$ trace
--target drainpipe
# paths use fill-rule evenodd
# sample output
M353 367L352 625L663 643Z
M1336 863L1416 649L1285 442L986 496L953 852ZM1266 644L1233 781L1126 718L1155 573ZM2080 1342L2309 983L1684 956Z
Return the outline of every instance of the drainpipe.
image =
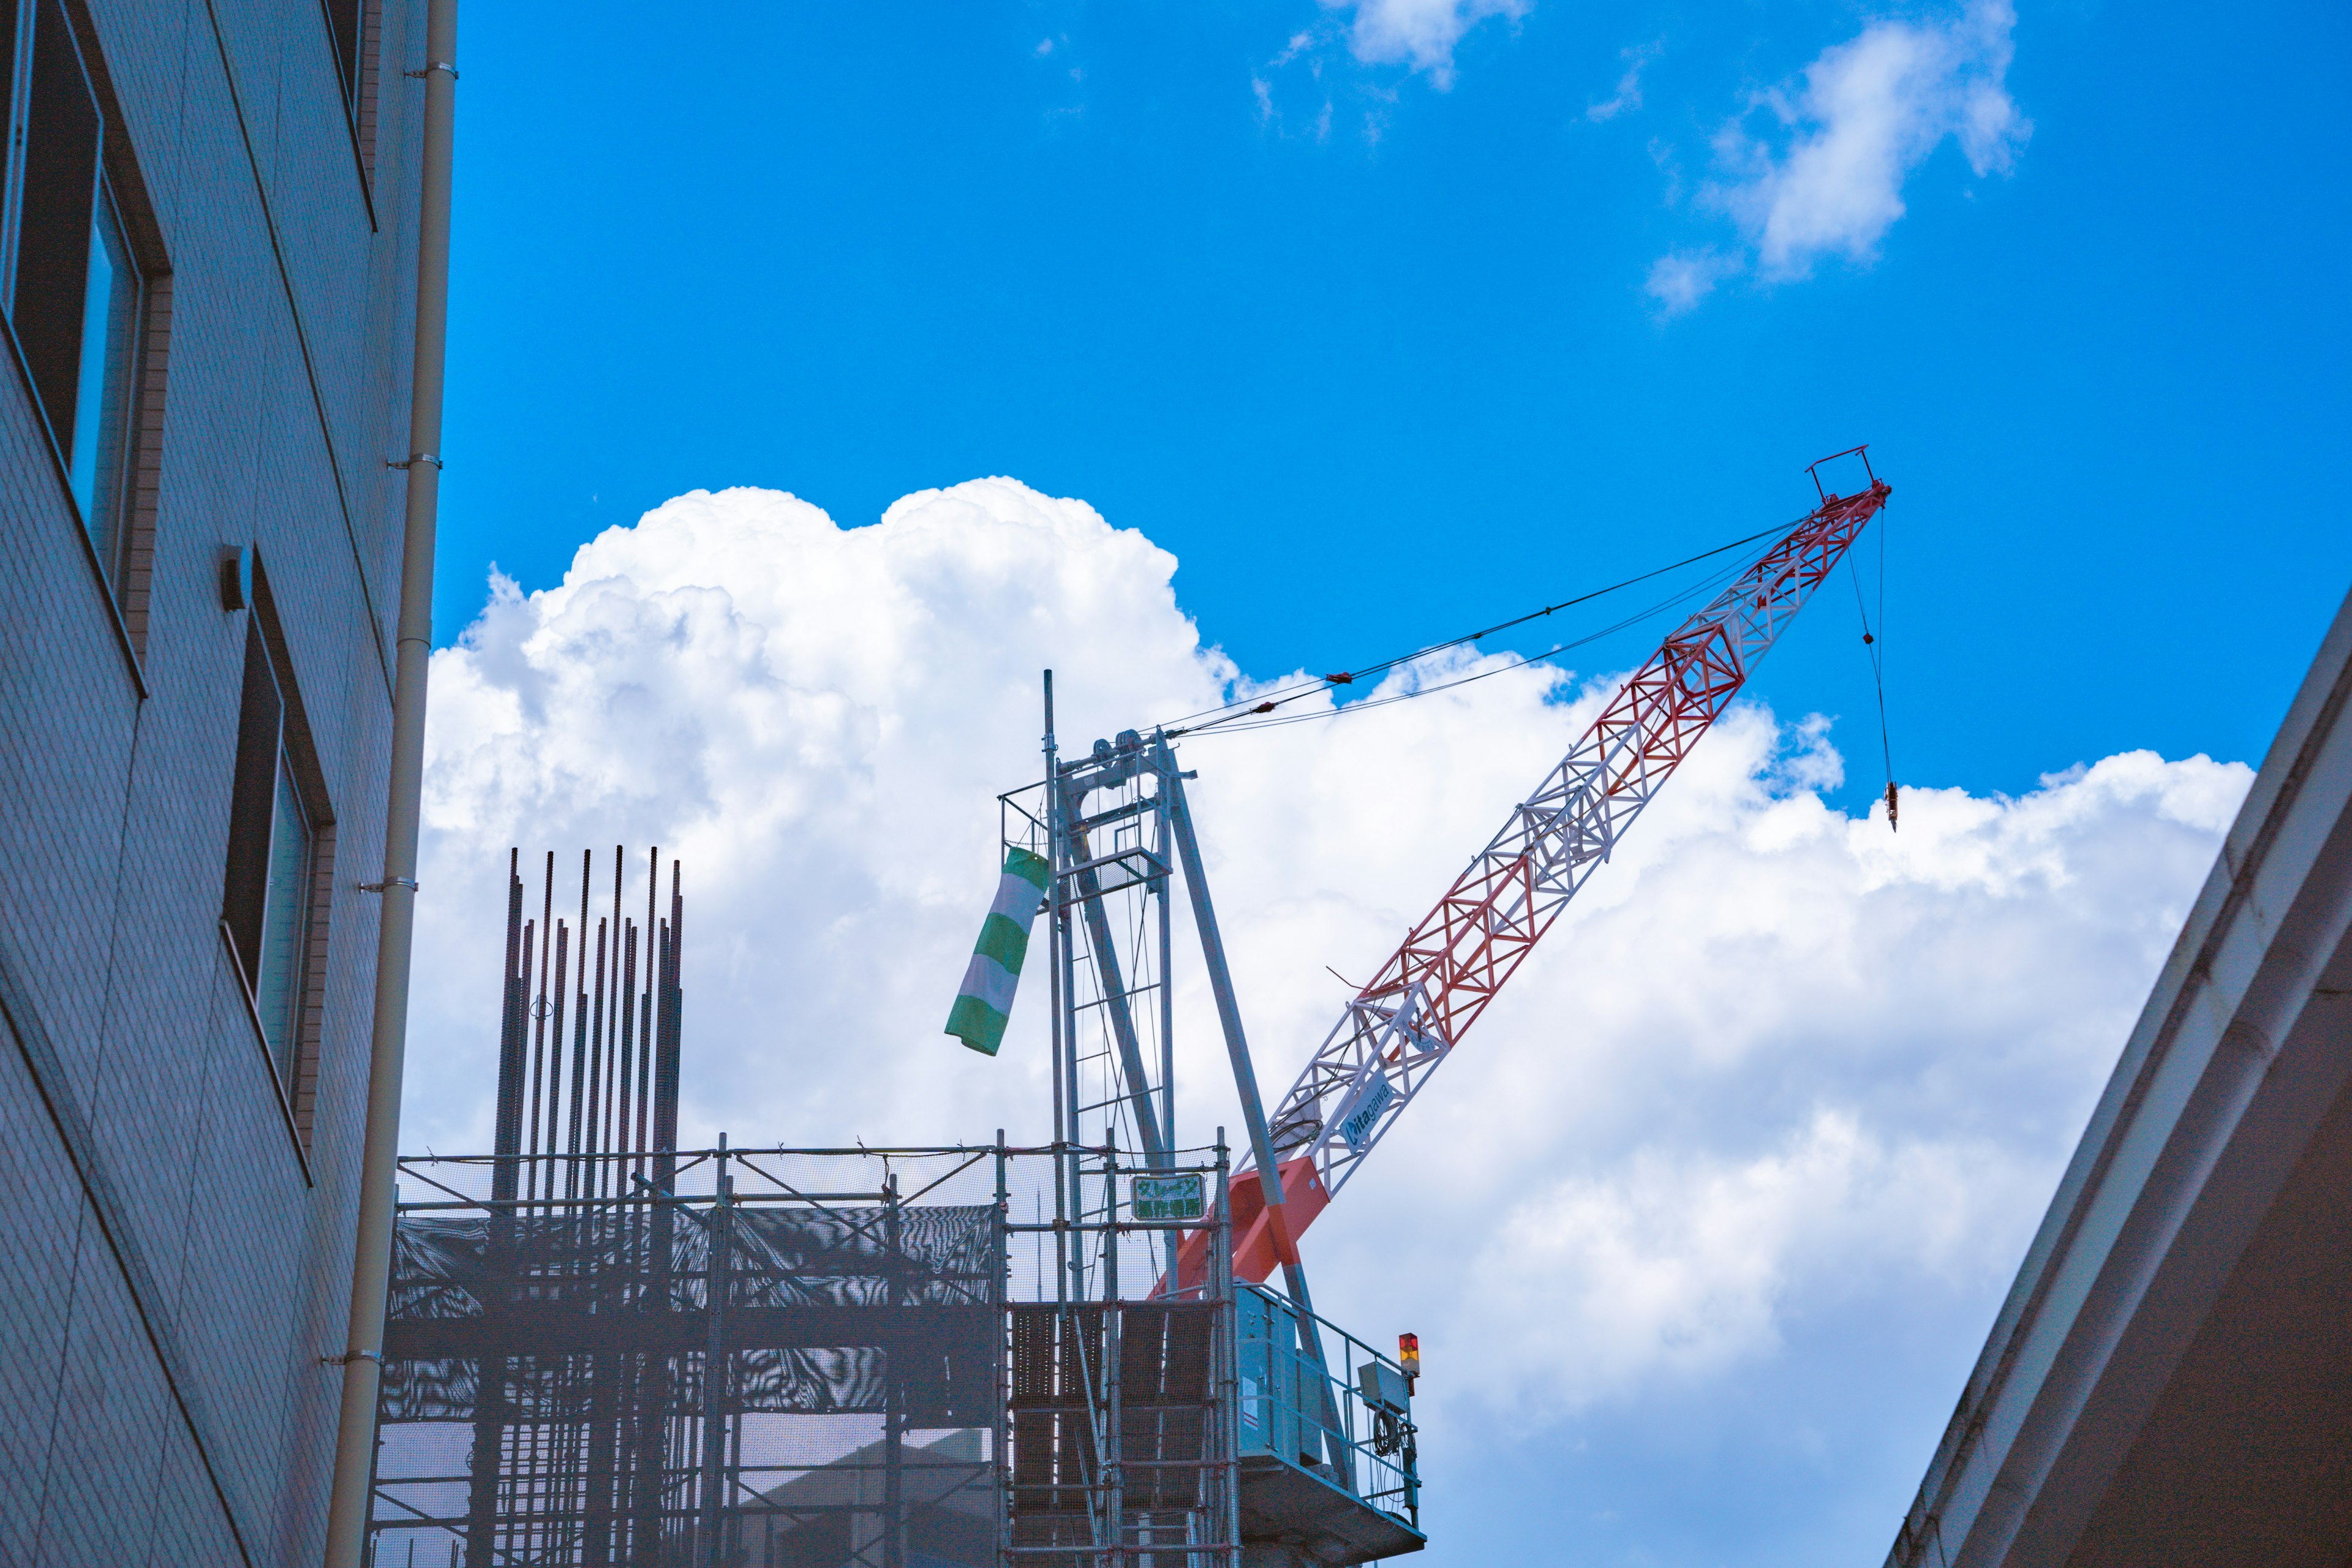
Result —
M417 858L446 353L457 0L427 0L425 87L410 436L383 881L374 889L382 897L367 1104L352 1294L341 1413L324 1558L325 1568L361 1568L370 1514L375 1428L390 1265Z

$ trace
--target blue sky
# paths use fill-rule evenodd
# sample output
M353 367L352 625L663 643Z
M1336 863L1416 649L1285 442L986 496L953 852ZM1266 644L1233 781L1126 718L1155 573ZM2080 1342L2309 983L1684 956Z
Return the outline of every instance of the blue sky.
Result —
M1881 14L1828 4L1570 5L1548 0L1463 33L1444 89L1429 71L1355 58L1342 14L1298 4L856 6L476 6L467 17L449 472L437 622L446 641L472 616L491 560L531 587L551 583L582 539L687 489L747 483L787 489L854 525L908 491L997 472L1091 503L1177 553L1181 600L1250 671L1360 663L1748 532L1801 510L1806 460L1866 438L1894 482L1889 648L1899 773L1920 781L2020 791L2041 773L2130 746L2256 758L2352 569L2339 479L2347 450L2347 19L2340 6L2026 6L2006 84L2032 131L2007 175L1979 176L1948 139L1900 186L1905 211L1863 262L1828 254L1801 279L1732 282L1670 321L1643 289L1659 257L1739 241L1701 192L1727 176L1709 144L1742 109ZM1762 677L1765 694L1862 722L1869 699L1850 616L1804 626ZM1639 106L1594 121L1640 49Z
M1177 604L1250 675L1357 666L1755 531L1805 510L1805 462L1863 439L1896 490L1886 525L1888 695L1898 776L1949 792L1950 839L1901 837L1920 892L1900 982L1803 1021L1807 979L1780 948L1712 982L1740 996L1785 983L1796 1000L1743 1035L1747 1078L1674 1056L1671 964L1618 1056L1667 1063L1660 1083L1596 1099L1646 1109L1524 1157L1566 1215L1669 1216L1676 1181L1740 1215L1759 1192L1941 1192L1975 1221L1843 1220L1754 1264L1770 1318L1662 1373L1562 1375L1559 1397L1486 1399L1433 1449L1432 1563L1874 1563L1885 1550L2065 1152L2234 797L2212 773L2104 774L2023 802L2042 775L2133 750L2257 763L2352 573L2345 505L2352 18L2340 5L1967 5L1502 4L966 4L924 6L475 5L464 23L449 437L436 623L446 645L480 613L493 561L529 592L554 587L583 542L697 487L786 489L856 527L910 492L998 473L1092 507L1175 554ZM1801 786L1853 813L1880 785L1872 696L1850 598L1820 600L1750 687L1783 720L1830 714L1846 782ZM1873 888L1872 847L1800 861L1660 825L1658 858L1621 915L1664 952L1732 875L1800 925L1814 879ZM1381 847L1359 902L1416 904L1492 823L1252 806L1229 784L1223 820L1275 844L1323 829L1335 888L1366 834L1429 820L1432 843ZM498 658L436 666L437 755L526 762L562 749L478 697L526 661L497 634ZM677 820L620 787L541 823L583 842L681 842ZM1362 1226L1329 1237L1337 1298L1379 1319L1382 1273L1431 1268ZM1538 1298L1491 1341L1575 1367L1546 1324L1609 1323L1566 1263L1558 1313ZM1523 710L1494 681L1478 713L1411 731L1417 756L1506 742ZM1141 702L1177 689L1142 567L1122 556L1147 674L1097 682ZM865 920L960 963L967 911L875 896ZM2011 854L2021 879L2053 842L2075 877L2023 914L1968 868ZM436 827L452 867L503 855L496 800L449 784L471 827ZM812 748L747 772L740 800L819 798L832 787ZM1043 523L1001 496L969 518L975 549L1013 559ZM840 679L882 710L960 723L954 694L902 692L872 672ZM1325 1002L1264 980L1266 1054ZM2016 1011L1966 1039L1940 1020L1991 978ZM1550 955L1523 985L1568 1005L1600 960ZM1747 834L1800 806L1690 786ZM1066 648L1024 640L1012 663L1122 658L1101 625ZM1654 623L1577 656L1585 673L1630 667L1655 642ZM645 532L605 556L653 590L670 533ZM790 846L744 856L788 889L834 887ZM415 1121L447 1142L479 1108L472 1089ZM1229 925L1285 906L1239 869ZM1792 742L1749 734L1739 767L1786 768ZM824 616L779 584L772 638ZM675 582L758 574L721 551ZM1037 603L1085 608L1047 557ZM798 659L861 635L855 603ZM1377 30L1381 17L1428 22L1418 53ZM1864 89L1896 55L1912 62L1884 102ZM1537 626L1488 646L1534 652L1557 634ZM1031 731L1002 722L1016 770Z

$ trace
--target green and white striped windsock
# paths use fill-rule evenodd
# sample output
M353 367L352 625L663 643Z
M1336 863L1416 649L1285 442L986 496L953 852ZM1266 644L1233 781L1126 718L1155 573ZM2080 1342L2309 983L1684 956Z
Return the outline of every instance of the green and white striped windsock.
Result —
M1021 847L1009 847L998 890L943 1032L960 1038L971 1048L993 1057L1000 1048L1034 921L1052 875L1047 859Z

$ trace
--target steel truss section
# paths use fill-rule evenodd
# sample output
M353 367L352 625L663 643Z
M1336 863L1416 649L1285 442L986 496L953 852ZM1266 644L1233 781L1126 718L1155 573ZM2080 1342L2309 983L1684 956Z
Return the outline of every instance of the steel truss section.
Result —
M1687 619L1617 691L1597 720L1351 1001L1273 1113L1272 1138L1286 1173L1300 1160L1309 1161L1327 1201L1346 1184L1694 747L1886 500L1891 489L1873 474L1868 489L1850 497L1830 496L1705 608ZM1257 1278L1246 1248L1238 1266L1244 1277Z

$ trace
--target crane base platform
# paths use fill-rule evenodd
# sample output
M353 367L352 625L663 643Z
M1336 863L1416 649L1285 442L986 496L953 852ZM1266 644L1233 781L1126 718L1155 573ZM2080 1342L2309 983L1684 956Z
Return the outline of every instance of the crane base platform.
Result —
M1423 1550L1426 1538L1397 1517L1339 1487L1318 1473L1268 1455L1244 1455L1240 1460L1239 1514L1244 1568L1290 1568L1293 1563L1335 1567L1400 1556Z

